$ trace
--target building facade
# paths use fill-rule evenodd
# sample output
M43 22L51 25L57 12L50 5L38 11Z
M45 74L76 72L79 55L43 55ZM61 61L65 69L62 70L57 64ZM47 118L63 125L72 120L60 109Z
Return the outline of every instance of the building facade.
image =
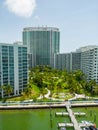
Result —
M27 51L27 47L22 45L14 44L10 44L0 43L0 87L1 85L0 90L0 97L3 97L8 96L6 92L6 88L9 84L11 86L13 91L11 93L12 96L15 96L20 95L27 86L27 82L28 70ZM2 87L5 86L5 88Z
M70 53L62 53L60 54L61 53L55 55L55 68L61 70L65 70L69 72L70 70Z
M63 70L67 70L68 72L71 71L80 70L81 68L81 53L79 52L72 52L70 53L63 53L59 54L61 53L55 55L55 68L58 69Z
M87 79L89 80L94 79L98 84L98 47L94 47L86 51L82 51L81 54L81 69L83 72L84 73L87 75Z
M87 77L88 82L89 81L93 79L94 80L98 83L98 46L84 46L86 47L82 47L76 50L76 52L67 53L61 54L60 53L55 55L55 68L57 69L71 71L81 70Z
M58 28L50 27L27 27L29 28L24 28L23 31L23 43L25 46L26 44L28 48L29 60L29 68L34 67L38 65L48 65L52 67L54 67L54 55L59 52L60 37L60 33Z
M70 71L74 71L82 69L81 68L81 52L71 52L70 55Z

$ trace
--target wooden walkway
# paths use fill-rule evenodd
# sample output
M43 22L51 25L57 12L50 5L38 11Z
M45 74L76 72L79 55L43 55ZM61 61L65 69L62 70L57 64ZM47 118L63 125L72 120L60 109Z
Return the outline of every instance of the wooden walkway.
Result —
M73 124L71 123L58 123L58 127L73 127Z
M69 103L70 102L66 103L66 108L69 114L69 116L73 125L75 130L82 130L75 117L73 111L69 108L71 107Z
M67 112L56 112L55 115L58 116L68 116L70 114ZM85 116L87 114L83 112L74 112L74 115L77 116Z
M58 123L58 127L74 127L74 124L72 123ZM88 123L79 123L79 125L82 129L82 127L86 127L93 126L93 124L91 123L86 124Z

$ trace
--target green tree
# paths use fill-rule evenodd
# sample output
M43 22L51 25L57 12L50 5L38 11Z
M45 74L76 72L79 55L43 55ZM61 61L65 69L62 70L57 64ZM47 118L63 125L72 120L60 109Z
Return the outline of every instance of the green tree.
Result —
M32 88L31 87L27 87L24 91L25 96L30 97L31 97L32 93Z
M94 94L97 95L98 95L98 84L96 84L93 89Z
M11 85L6 85L5 90L5 92L9 97L10 95L13 91L13 89Z
M93 97L94 91L94 89L96 86L97 85L95 80L91 80L88 82L87 83L85 87L85 90L91 94Z
M32 69L31 70L29 74L29 81L30 83L35 85L40 89L40 93L45 94L45 88L48 88L51 92L51 96L52 96L54 92L58 92L57 93L63 90L68 92L69 91L71 93L91 93L92 91L93 95L95 92L96 94L95 89L97 90L97 88L95 82L91 80L92 81L89 81L88 83L87 78L83 73L83 72L79 70L72 72L67 72L66 70L62 71L54 69L48 66L38 66Z

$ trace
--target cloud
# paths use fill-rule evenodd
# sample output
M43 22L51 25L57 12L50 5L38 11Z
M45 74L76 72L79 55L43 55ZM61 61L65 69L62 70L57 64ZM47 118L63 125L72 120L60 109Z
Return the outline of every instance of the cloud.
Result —
M36 0L5 0L4 4L8 7L9 11L10 11L19 16L25 17L29 17L33 14L36 7Z

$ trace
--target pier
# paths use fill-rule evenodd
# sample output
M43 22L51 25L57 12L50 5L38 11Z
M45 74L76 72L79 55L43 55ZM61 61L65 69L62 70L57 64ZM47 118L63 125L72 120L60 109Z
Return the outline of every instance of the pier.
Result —
M70 114L67 112L56 112L55 115L58 116L68 116ZM83 112L74 112L73 114L76 116L85 116L87 114Z
M74 124L72 123L58 123L58 127L74 127ZM79 126L82 128L92 126L94 125L92 123L88 123L84 122L85 123L79 123ZM81 129L80 128L80 130L81 130Z
M74 129L77 130L81 130L81 128L76 119L73 112L70 108L71 106L69 102L67 103L66 104L66 108L69 114L69 116L73 125Z
M61 127L73 127L73 124L71 123L58 123L58 127L60 128Z
M83 112L74 112L72 111L70 102L66 102L65 107L66 105L67 112L57 112L56 111L55 116L69 116L71 120L71 123L64 123L66 122L62 123L58 123L58 128L63 128L64 127L65 128L70 127L74 127L74 130L82 130L82 128L89 128L90 126L94 126L94 124L90 122L83 120L85 121L81 121L81 123L77 122L76 118L74 117L77 116L84 116L87 114Z

